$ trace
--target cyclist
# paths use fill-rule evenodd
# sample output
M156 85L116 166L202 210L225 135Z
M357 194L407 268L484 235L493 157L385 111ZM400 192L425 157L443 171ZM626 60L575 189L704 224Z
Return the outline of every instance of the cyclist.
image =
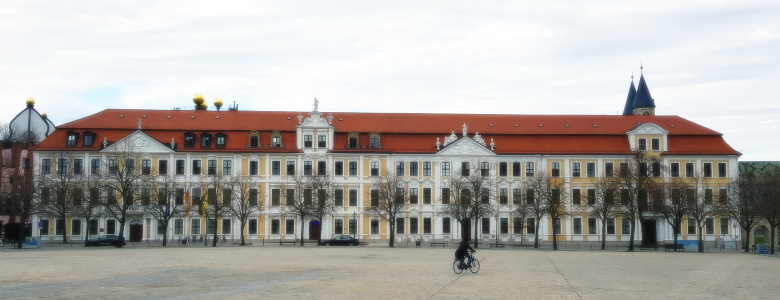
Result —
M463 268L467 268L467 266L470 266L473 260L473 256L469 253L472 252L476 252L469 244L466 240L461 240L461 241L458 248L455 253L456 259L457 259L462 262L465 257L468 257L468 264L464 266L463 267Z

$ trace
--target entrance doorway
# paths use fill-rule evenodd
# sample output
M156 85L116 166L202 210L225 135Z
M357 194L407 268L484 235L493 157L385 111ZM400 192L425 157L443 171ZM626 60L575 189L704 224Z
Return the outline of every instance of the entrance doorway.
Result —
M141 220L133 220L130 222L129 231L129 241L132 242L141 242L143 238L143 224Z
M319 240L321 236L321 231L320 233L321 225L320 221L316 220L313 220L309 222L309 239L312 240Z
M653 245L657 244L657 239L656 220L644 220L642 223L642 244L647 245Z

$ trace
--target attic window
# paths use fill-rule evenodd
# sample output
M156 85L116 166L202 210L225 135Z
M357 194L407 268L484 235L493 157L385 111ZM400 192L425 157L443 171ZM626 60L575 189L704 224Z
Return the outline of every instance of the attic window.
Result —
M142 118L147 118L147 115L143 115Z
M85 131L83 135L84 135L83 142L83 146L88 147L92 147L94 143L95 139L95 133L89 131Z
M543 124L539 124L539 127L543 127L544 125Z
M193 115L192 114L191 119L195 119L195 116Z
M570 127L570 124L566 124L565 127Z
M121 113L120 118L124 118L124 114L122 114Z
M597 124L593 124L593 127L598 127L598 125Z
M170 115L168 115L167 118L170 119L173 117Z
M67 132L67 136L66 145L69 147L74 147L76 146L79 134L76 132Z
M220 119L220 116L216 116L216 119Z
M490 127L494 127L494 124L492 123L489 124Z
M184 141L184 147L187 148L193 148L195 143L195 134L191 133L187 132L189 133L185 133Z
M216 147L219 148L224 148L226 145L226 140L227 136L223 133L217 133L215 137L216 137Z
M514 124L514 127L519 127L519 125L518 124Z

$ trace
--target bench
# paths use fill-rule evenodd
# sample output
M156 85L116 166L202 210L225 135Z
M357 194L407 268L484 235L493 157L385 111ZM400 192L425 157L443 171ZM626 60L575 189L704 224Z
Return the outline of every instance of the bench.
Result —
M505 246L505 244L501 243L492 243L494 244L490 244L488 245L492 248L504 248Z
M299 241L292 241L284 240L280 240L279 242L280 246L284 245L285 244L289 244L294 246L297 243L299 243Z
M651 249L658 250L658 245L656 244L643 244L639 246L640 250Z
M685 251L684 246L681 244L664 244L664 249L665 251L674 250Z
M509 244L513 247L529 247L532 245L528 244Z
M435 246L439 246L446 247L448 243L446 242L430 242L430 246L432 247Z

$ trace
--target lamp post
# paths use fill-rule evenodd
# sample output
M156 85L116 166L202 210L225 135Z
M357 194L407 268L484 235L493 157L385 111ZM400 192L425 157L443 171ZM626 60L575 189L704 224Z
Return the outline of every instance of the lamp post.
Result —
M350 226L351 227L353 227L349 229L352 231L353 235L353 239L356 239L357 223L356 216L356 212L353 211L353 217L354 227Z
M735 251L736 252L738 252L737 248L738 249L736 241L736 234L738 227L738 223L736 219L734 220L733 221L733 229L734 229L732 233L733 238L732 239L734 243Z
M496 210L496 229L495 239L496 237L495 245L496 243L495 247L498 247L498 238L500 231L499 227L500 225L499 212L500 211Z

